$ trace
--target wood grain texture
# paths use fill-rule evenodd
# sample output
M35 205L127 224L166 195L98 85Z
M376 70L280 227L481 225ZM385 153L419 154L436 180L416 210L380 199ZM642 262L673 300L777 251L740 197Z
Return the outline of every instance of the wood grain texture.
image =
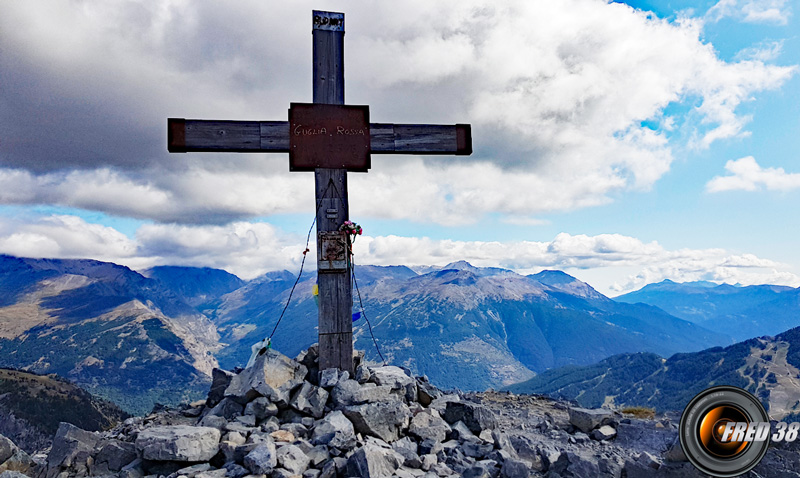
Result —
M336 271L325 271L318 264L319 306L319 323L320 363L352 372L352 343L345 343L341 337L352 337L352 292L350 271L348 269ZM317 203L317 232L337 231L343 222L349 219L349 207L347 193L347 174L345 170L318 168L315 172L315 196ZM338 339L323 338L328 334L339 335ZM328 343L328 348L323 350L322 343ZM337 345L346 349L336 349ZM318 240L318 254L320 245ZM349 357L343 361L342 357Z
M318 274L319 290L319 300L320 306L324 301L331 306L331 312L326 320L320 320L319 325L319 334L344 333L352 333L352 295L350 291L350 275L348 270L341 273L335 273L321 272Z
M344 104L344 31L330 31L314 29L312 33L313 39L312 48L313 62L312 66L313 76L313 103Z
M354 374L352 355L352 289L349 269L323 272L318 266L319 304L319 320L320 370L335 368ZM313 61L312 65L313 85L313 103L344 105L344 31L330 31L313 29ZM317 231L337 231L343 222L349 218L347 187L347 171L343 169L315 168L315 198L317 205ZM321 243L317 240L318 258L321 254ZM338 210L336 214L327 212L334 209Z
M204 120L172 118L168 121L169 142L168 147L170 152L290 152L290 130L288 121L236 121ZM439 125L370 123L370 151L375 154L458 155L471 155L472 149L470 125Z
M187 144L198 143L207 144L211 147L220 150L256 151L260 149L260 126L258 122L213 121L215 122L187 122L185 133Z
M350 372L351 377L354 376L353 357L353 339L352 334L343 333L341 334L320 334L319 338L320 370L331 368L337 368Z
M384 123L370 123L370 130L371 152L374 153L389 153L394 152L395 148L394 124Z
M260 124L260 143L261 147L260 151L265 152L288 152L290 147L289 129L289 125L288 121L262 121Z
M469 125L460 124L456 125L402 124L370 123L371 152L379 154L455 155L469 155L472 151L471 129Z

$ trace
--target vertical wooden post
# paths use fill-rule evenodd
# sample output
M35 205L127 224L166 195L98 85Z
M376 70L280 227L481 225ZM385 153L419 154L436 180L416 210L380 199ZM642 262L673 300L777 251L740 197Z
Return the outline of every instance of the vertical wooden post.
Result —
M353 373L352 294L350 270L321 272L318 266L319 306L319 336L320 370L335 368ZM313 11L313 103L344 104L344 13ZM317 212L318 252L317 257L321 257L319 232L337 231L343 222L349 219L346 169L316 168L315 173L315 204L319 205Z

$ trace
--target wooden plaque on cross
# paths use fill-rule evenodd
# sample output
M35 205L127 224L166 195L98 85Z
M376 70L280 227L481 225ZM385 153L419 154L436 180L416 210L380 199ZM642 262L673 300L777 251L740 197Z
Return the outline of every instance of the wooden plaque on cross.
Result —
M340 226L349 218L346 171L366 172L371 168L370 154L467 155L472 153L471 129L469 124L443 125L370 123L368 106L344 105L344 13L312 11L313 60L313 103L291 103L287 121L229 121L168 118L168 152L275 152L290 153L290 171L313 171L315 175L319 306L319 337L320 369L337 368L353 373L352 295L350 270L346 247L342 251Z

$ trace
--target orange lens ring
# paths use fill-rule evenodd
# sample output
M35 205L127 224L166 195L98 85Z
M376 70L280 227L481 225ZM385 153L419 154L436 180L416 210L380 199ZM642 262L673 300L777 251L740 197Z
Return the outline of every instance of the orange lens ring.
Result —
M708 452L713 455L722 458L734 458L738 455L746 450L750 443L746 441L736 441L722 442L720 426L724 426L726 422L740 422L751 423L748 417L742 410L737 407L726 405L721 405L711 409L705 414L698 427L698 438Z

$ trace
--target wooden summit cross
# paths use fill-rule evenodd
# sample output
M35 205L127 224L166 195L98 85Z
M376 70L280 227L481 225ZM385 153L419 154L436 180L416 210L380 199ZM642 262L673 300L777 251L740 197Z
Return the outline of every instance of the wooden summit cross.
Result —
M168 152L289 152L291 171L313 171L315 175L319 306L319 338L320 370L335 368L353 373L352 294L346 233L339 231L340 227L349 218L346 171L367 172L371 165L370 154L445 154L468 155L472 152L471 129L469 124L445 125L417 125L369 123L369 106L344 105L344 13L313 11L313 103L290 103L289 121L233 121L168 119Z

